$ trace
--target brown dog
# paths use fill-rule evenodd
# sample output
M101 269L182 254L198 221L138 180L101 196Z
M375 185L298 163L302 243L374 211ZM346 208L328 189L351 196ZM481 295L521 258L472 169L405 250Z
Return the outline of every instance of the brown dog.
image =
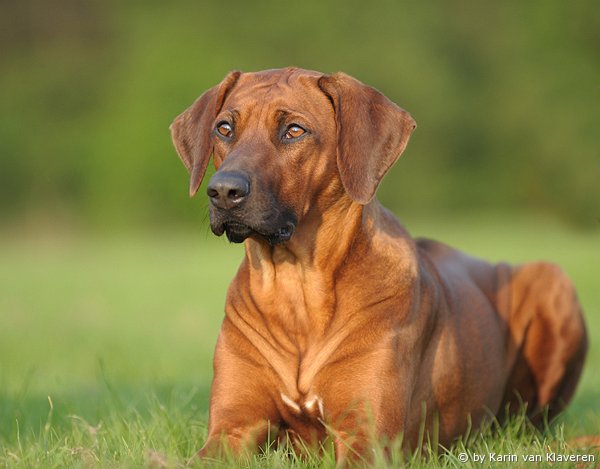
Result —
M212 153L217 170L209 184L211 231L234 242L245 242L246 256L228 291L225 315L215 352L208 439L200 455L217 454L224 445L237 452L263 443L269 432L288 435L311 446L332 435L338 461L349 455L367 455L371 437L389 439L403 435L406 448L416 447L422 422L445 445L487 417L518 408L522 399L533 419L548 405L550 417L560 411L573 395L588 347L583 317L572 284L558 267L548 263L532 263L516 267L477 260L436 241L412 239L395 217L373 198L379 182L403 151L416 124L410 115L375 90L342 73L328 75L292 68L254 73L231 72L220 84L207 91L171 125L172 136L179 155L191 174L190 195L197 191Z

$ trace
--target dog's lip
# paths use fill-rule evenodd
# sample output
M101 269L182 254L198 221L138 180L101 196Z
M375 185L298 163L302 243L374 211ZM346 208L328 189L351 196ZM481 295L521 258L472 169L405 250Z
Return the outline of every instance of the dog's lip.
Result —
M233 220L229 221L227 221L223 223L223 227L226 229L243 230L252 230L252 229L249 225Z
M272 232L268 233L263 230L259 229L237 220L230 219L222 222L217 226L213 227L213 231L218 237L227 232L228 235L243 235L244 237L248 237L253 233L265 239L269 244L274 245L288 241L292 236L296 227L295 223L288 221L281 227Z
M248 231L254 231L254 229L249 225L234 218L229 218L221 220L217 223L211 222L211 229L215 235L219 236L223 235L227 231L241 232Z

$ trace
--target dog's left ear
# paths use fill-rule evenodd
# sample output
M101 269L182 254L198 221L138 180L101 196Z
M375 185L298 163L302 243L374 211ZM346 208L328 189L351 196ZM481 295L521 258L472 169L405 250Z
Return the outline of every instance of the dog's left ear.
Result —
M233 87L242 73L238 71L233 71L228 74L221 83L206 91L185 111L176 118L170 127L172 139L179 156L190 173L189 193L191 198L196 193L202 181L213 149L211 137L213 121L220 110L228 93Z
M371 201L382 178L404 150L413 131L416 127L416 123L409 113L402 109L376 90L343 73L322 76L318 82L319 87L329 98L333 105L336 119L338 144L337 149L337 165L345 190L354 201L365 205Z

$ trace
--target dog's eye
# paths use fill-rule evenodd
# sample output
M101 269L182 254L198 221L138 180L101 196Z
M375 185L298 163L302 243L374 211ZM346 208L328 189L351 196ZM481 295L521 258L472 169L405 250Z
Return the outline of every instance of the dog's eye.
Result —
M289 126L288 127L284 135L284 139L291 140L291 139L295 139L301 136L306 133L305 129L304 129L298 125L294 124L293 124Z
M233 130L232 125L227 122L223 121L223 122L218 123L216 127L216 131L222 136L228 138L230 138L233 134Z

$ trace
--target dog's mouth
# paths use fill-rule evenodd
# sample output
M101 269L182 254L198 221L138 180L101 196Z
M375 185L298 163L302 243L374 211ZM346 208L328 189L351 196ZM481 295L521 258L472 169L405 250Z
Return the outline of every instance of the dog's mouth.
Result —
M220 236L225 233L229 241L233 243L240 243L250 237L258 237L263 239L273 246L288 241L293 235L295 228L295 223L288 221L282 226L272 229L265 229L255 228L236 220L227 220L212 230L215 235Z

